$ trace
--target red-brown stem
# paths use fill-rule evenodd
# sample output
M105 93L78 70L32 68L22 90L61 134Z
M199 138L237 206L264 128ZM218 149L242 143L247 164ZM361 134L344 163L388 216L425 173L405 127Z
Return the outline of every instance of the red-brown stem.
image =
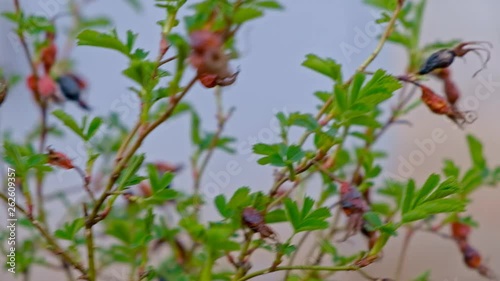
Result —
M403 245L399 256L395 274L395 280L401 280L400 278L403 271L404 265L407 255L407 253L411 239L416 231L412 228L414 227L409 227L403 241Z

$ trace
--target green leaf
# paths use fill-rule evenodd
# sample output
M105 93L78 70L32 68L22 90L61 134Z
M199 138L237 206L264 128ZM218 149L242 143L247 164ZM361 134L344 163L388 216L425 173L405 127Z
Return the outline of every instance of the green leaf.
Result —
M287 198L285 201L285 208L286 214L294 229L295 233L298 233L304 231L311 231L315 230L324 229L328 227L328 222L324 221L330 216L330 211L326 208L319 208L313 211L311 211L314 205L314 200L308 197L304 199L303 207L301 211L299 211L297 204L291 200Z
M100 127L103 123L103 119L99 117L94 117L96 118L93 118L87 130L86 137L85 139L88 141L89 140L97 133Z
M193 110L191 112L191 139L193 144L200 144L201 140L200 133L200 119L198 114Z
M436 174L431 174L428 178L421 189L418 192L415 199L413 204L413 208L415 208L421 202L422 202L432 193L439 183L440 179L440 176Z
M287 197L284 201L285 209L288 220L290 221L294 229L298 229L300 222L300 213L297 204Z
M305 155L300 146L295 145L291 145L293 146L288 147L287 152L287 160L291 162L297 162L301 160Z
M240 24L263 16L263 12L260 10L255 8L249 7L243 7L238 9L235 13L233 17L233 22L236 24Z
M377 8L389 11L393 11L396 7L397 3L397 0L364 0L364 3L368 5L370 5Z
M264 155L269 155L273 154L277 152L277 149L275 145L270 145L262 143L258 143L253 146L253 152L257 154Z
M145 154L140 154L138 155L134 155L127 166L122 173L118 181L118 190L121 190L129 185L129 180L133 178L136 174L144 161L145 157Z
M334 81L341 82L342 78L341 67L337 62L329 58L324 59L317 56L313 54L308 54L305 61L301 64L308 68L324 75L333 79Z
M30 168L31 168L43 165L43 164L47 163L47 155L43 154L37 154L29 156L26 162L27 167Z
M366 77L363 73L356 73L353 78L353 80L350 89L350 98L351 102L355 102L357 99Z
M281 209L276 209L278 210L269 211L271 212L266 213L265 220L265 222L269 224L274 223L278 223L287 221L287 216L285 210Z
M221 215L225 218L229 218L231 215L231 213L229 209L228 211L226 199L224 195L222 194L219 195L214 198L214 203L217 209Z
M297 112L293 112L288 118L288 124L305 128L310 131L314 131L319 128L319 125L316 119L310 114L304 114Z
M151 196L145 199L144 202L148 204L159 205L161 205L168 201L176 199L179 195L180 194L176 191L172 189L164 189L155 193Z
M449 177L453 177L458 178L460 174L460 169L453 161L449 160L445 160L443 169L443 173L447 176Z
M376 105L383 101L387 100L392 96L393 92L401 88L401 84L396 78L391 75L387 75L384 70L378 69L372 76L372 77L362 88L359 93L359 97L355 104L359 104Z
M346 92L342 85L336 84L334 90L334 97L335 97L334 101L338 108L340 112L343 112L347 110L349 106L348 97Z
M411 210L412 206L413 198L415 191L415 182L412 180L410 180L407 185L406 190L404 190L403 200L402 209L402 213L403 215L409 211Z
M430 279L430 271L427 271L416 278L411 281L429 281Z
M467 135L467 140L471 157L473 164L477 167L483 169L485 169L487 165L486 166L486 161L484 157L483 151L483 147L480 141L472 135Z
M229 201L227 205L228 208L232 210L242 209L242 208L247 206L250 205L250 189L247 187L240 187L233 195Z
M58 119L63 122L63 124L83 139L86 139L86 137L83 132L83 131L79 126L72 116L71 116L60 109L53 111L52 114L54 116Z
M373 231L379 229L383 224L383 222L377 213L373 212L367 212L363 214L363 217L369 225L371 230Z
M144 60L131 60L128 68L123 71L124 75L134 81L148 91L151 91L157 83L158 81L157 77L153 79L155 71L157 66L155 62ZM166 72L157 72L162 74L162 76L167 75Z
M283 6L279 3L276 1L269 0L267 1L260 1L255 3L255 5L264 8L269 9L273 9L282 10L283 8Z
M94 30L83 30L77 37L77 44L81 46L92 46L110 49L118 51L127 56L130 56L129 48L124 44L120 40L117 35L114 29L111 34L102 33Z
M461 212L465 210L465 202L459 199L451 198L446 198L425 202L421 204L416 208L404 214L402 219L403 223L406 223L414 221L423 219L436 214L442 213L446 213Z
M434 200L444 198L450 195L458 193L460 189L457 182L455 177L452 177L448 178L439 185L432 194L429 195L423 202L431 201Z

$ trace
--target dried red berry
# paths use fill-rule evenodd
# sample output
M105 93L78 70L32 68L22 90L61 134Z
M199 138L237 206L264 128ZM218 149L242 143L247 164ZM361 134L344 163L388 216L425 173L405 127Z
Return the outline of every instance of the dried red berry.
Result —
M467 240L468 237L471 231L471 227L468 225L458 222L453 222L451 225L452 234L453 238L457 239L458 240Z
M455 105L456 103L460 97L460 93L458 88L454 82L449 78L446 78L444 81L444 91L446 95L446 97L448 101L451 105Z
M205 87L210 88L217 86L225 86L233 84L236 80L238 72L232 73L229 67L229 62L230 56L226 54L223 45L223 35L220 33L207 30L199 30L191 33L190 36L190 43L192 50L192 52L189 58L191 65L196 68L199 80Z
M464 261L469 268L476 269L480 267L481 265L482 259L479 253L479 252L469 245L468 245L462 250Z
M43 64L44 68L46 74L49 74L51 69L55 63L56 62L57 50L57 46L53 43L55 42L50 42L48 46L44 47L41 51L41 60Z
M435 70L446 68L450 66L453 62L456 57L464 57L467 53L472 52L478 55L482 62L482 68L475 73L474 76L482 70L486 68L487 63L490 59L490 51L483 47L466 48L467 46L485 44L491 48L491 43L488 42L472 41L470 42L465 42L458 44L455 48L451 49L446 49L440 50L434 53L427 59L419 70L418 74L422 75L427 74ZM484 59L478 51L484 51L486 54L486 59Z
M45 75L45 76L40 77L38 81L38 91L41 96L46 98L50 98L54 97L55 94L57 89L57 86L54 80L49 75Z
M344 212L348 218L347 225L346 235L344 239L345 240L349 237L355 234L362 229L365 224L363 217L364 213L370 210L368 205L363 196L356 187L347 182L340 182L340 204Z
M71 159L64 154L60 152L57 152L50 148L48 150L48 163L51 165L59 167L65 169L72 169L76 167L72 163Z
M437 114L446 115L453 115L453 111L447 100L433 92L431 89L423 85L419 86L422 90L422 94L421 99L428 108L433 112Z
M260 212L254 208L250 207L248 207L243 210L242 216L242 220L245 225L253 231L257 233L260 233L261 237L266 238L272 237L276 235L275 234L273 230L265 224L264 216L263 216L261 212Z

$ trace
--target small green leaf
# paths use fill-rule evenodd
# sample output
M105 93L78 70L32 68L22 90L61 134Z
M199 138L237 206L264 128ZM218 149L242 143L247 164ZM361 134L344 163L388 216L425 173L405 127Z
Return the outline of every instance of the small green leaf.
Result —
M260 1L254 4L257 6L268 9L273 9L282 10L283 8L283 6L279 3L276 1L270 0L266 0L268 1Z
M483 148L483 147L480 141L472 135L468 135L467 137L467 141L469 146L469 149L473 164L477 167L483 169L485 169L487 165L486 166L486 161L484 157Z
M87 139L82 130L72 116L71 116L60 109L57 110L53 111L52 114L53 115L58 119L63 122L63 124L83 139Z
M308 68L324 75L333 79L333 80L338 82L342 80L341 66L336 62L330 58L324 59L317 56L313 54L308 54L305 61L301 64Z
M91 139L98 131L100 127L103 123L103 119L99 117L94 117L96 118L93 118L87 130L86 137L86 139L87 141Z
M418 192L415 199L413 204L413 208L415 208L419 203L424 201L434 190L438 185L440 180L440 176L436 174L431 174L428 178L421 189Z
M260 10L255 8L249 7L243 7L238 9L235 13L233 18L233 22L237 24L241 24L248 21L258 18L263 16L263 12Z
M110 34L103 33L93 30L83 30L77 37L77 44L81 46L93 46L97 47L106 48L118 51L128 56L130 53L128 47L120 41L116 34L116 31L114 31Z
M363 214L363 217L369 225L372 231L379 229L383 224L383 222L377 213L373 212L367 212Z
M412 206L413 198L415 191L416 187L415 186L415 182L412 180L410 180L407 185L406 190L404 190L403 202L402 207L402 213L403 215L411 210Z

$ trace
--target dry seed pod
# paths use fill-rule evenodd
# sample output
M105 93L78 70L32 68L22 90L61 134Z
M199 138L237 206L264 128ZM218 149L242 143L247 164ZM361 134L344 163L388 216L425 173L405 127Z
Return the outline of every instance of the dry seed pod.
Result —
M64 154L60 152L56 152L56 151L50 148L48 148L48 155L47 153L48 159L48 163L51 165L59 167L65 169L72 169L76 167L72 163L71 159Z
M478 45L485 44L489 47L492 47L491 43L487 42L477 41L471 41L469 42L465 42L458 44L455 48L451 49L446 49L440 50L434 53L427 59L419 70L418 74L424 75L436 70L446 68L450 66L453 62L456 57L464 57L467 53L472 52L479 56L481 60L482 64L482 68L477 71L473 76L474 77L481 71L486 68L487 63L490 59L491 55L489 50L483 47L479 47L467 48L465 47L472 45ZM483 59L483 57L479 51L482 51L486 53L486 59Z
M274 238L275 234L273 230L265 224L264 216L256 208L248 207L243 210L242 217L243 223L254 232L258 233L264 238Z
M369 207L363 195L359 192L357 188L347 182L340 182L340 204L344 212L348 218L346 235L344 239L345 240L349 237L355 234L362 229L365 223L363 216L365 212L369 211Z

